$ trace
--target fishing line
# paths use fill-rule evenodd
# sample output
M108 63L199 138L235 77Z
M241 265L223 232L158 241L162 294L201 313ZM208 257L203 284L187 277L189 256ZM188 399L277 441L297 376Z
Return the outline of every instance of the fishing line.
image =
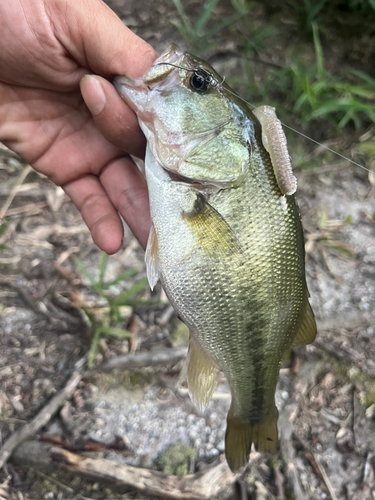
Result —
M282 125L295 133L303 137L329 151L345 160L370 173L375 173L375 171L371 170L356 162L352 160L338 152L306 135L283 122L280 122ZM214 87L222 89L221 87L225 80L225 75L220 83L219 83L213 75L209 72L203 68L197 68L191 69L167 62L161 62L156 65L168 65L189 72L197 72L198 70L206 74L208 78L208 82ZM241 100L253 108L257 108L257 106L246 100L234 92L226 88L225 90Z
M281 121L279 122L285 127L316 144L333 153L338 156L368 172L375 173L375 171L371 170L356 162L352 160L338 152L323 144L306 135ZM235 93L228 89L224 89L255 109L258 107L244 99Z

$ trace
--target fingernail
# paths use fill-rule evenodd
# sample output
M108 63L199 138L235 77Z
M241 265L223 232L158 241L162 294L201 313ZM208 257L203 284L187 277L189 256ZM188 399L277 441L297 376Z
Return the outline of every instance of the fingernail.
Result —
M101 84L100 79L93 75L87 75L82 78L81 83L81 89L84 100L89 110L93 116L96 116L102 112L107 102L105 93Z

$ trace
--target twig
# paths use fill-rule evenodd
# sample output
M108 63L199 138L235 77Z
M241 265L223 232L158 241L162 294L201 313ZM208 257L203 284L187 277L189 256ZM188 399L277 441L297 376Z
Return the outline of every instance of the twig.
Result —
M36 474L52 483L56 484L58 486L66 491L70 493L74 493L74 489L68 486L54 478L46 474L41 471L36 471Z
M370 481L369 481L372 471L372 477L373 475L371 464L373 456L373 454L374 453L370 452L367 455L367 456L364 468L363 477L362 482L365 484L369 484L370 486Z
M244 480L238 480L237 482L239 489L241 500L248 500L247 488L246 484Z
M211 499L229 491L227 490L233 486L234 478L227 465L224 457L215 465L203 472L183 477L167 476L157 471L133 467L117 463L107 459L83 457L65 450L59 447L53 447L37 441L29 441L19 445L12 458L12 462L39 470L50 470L58 468L96 481L108 483L117 487L126 487L140 492L148 496L155 496L175 500L196 500Z
M372 366L368 366L364 363L367 359L365 357L361 358L354 351L350 352L347 350L340 349L338 346L331 346L327 343L320 342L318 341L314 341L313 346L325 352L334 358L341 361L343 360L347 363L357 366L363 373L372 378L374 378L375 374Z
M266 496L271 500L276 500L276 499L272 493L270 491L263 483L258 476L258 480L255 481L255 485L257 489L257 492L265 497Z
M278 463L273 466L275 480L275 484L277 491L277 499L280 500L285 500L285 497L283 484L284 478L280 471L280 467L279 463Z
M158 365L169 364L175 364L187 355L187 348L181 347L183 348L171 348L158 351L144 352L139 352L133 355L120 356L110 360L104 364L99 366L94 371L84 373L84 378L88 378L94 373L99 371L108 372L117 369L125 370L128 369L141 368Z
M48 204L45 202L37 202L39 203L34 203L11 209L7 210L7 214L8 216L17 215L23 213L27 213L27 215L35 215L41 212Z
M34 434L48 423L52 417L64 403L68 399L72 396L82 378L82 374L78 372L74 372L71 376L63 389L51 399L33 419L33 420L11 435L3 445L0 450L0 469L2 469L4 465L11 456L16 447L21 443Z
M332 500L338 500L328 476L320 460L320 458L317 454L313 453L313 457L321 474L325 484L331 496Z
M0 279L0 284L4 284L9 287L16 291L25 305L29 307L31 310L37 314L40 314L50 319L50 314L40 308L40 303L35 302L28 292L26 288L18 286L11 282Z
M367 313L354 311L353 312L339 316L335 316L322 320L317 320L318 331L336 329L344 328L347 329L351 329L364 326L372 326L375 320L375 316L371 313Z
M280 435L280 448L282 457L287 467L287 476L294 494L294 500L304 500L305 498L301 488L296 467L294 461L295 452L292 443L292 438L293 428L290 419L295 407L287 406L284 411L280 413L279 423Z
M8 197L1 210L0 211L0 221L3 219L6 214L8 209L17 193L20 187L26 178L28 174L32 171L32 167L31 166L27 166L18 177Z
M165 327L171 318L175 311L174 310L173 306L170 305L159 319L158 322L158 323L161 328Z

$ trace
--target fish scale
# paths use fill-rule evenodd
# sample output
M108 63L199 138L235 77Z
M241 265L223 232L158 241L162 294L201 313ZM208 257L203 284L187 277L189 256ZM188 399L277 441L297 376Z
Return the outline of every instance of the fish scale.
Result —
M297 204L292 193L287 195L282 182L294 182L290 170L284 176L283 167L285 158L279 158L272 137L266 137L268 149L274 153L272 158L262 143L262 128L257 118L239 99L207 63L172 45L142 78L134 81L119 77L115 85L123 99L136 111L148 143L145 164L153 227L145 255L151 287L160 278L166 293L179 316L190 329L188 384L192 399L201 409L206 405L215 387L219 370L223 371L231 387L232 401L227 419L226 454L230 468L235 471L246 464L252 442L259 451L273 451L277 443L277 414L274 397L281 360L292 344L309 343L315 336L316 328L305 280L303 232ZM271 108L267 116L270 131L280 130ZM284 144L284 138L277 137L277 144Z

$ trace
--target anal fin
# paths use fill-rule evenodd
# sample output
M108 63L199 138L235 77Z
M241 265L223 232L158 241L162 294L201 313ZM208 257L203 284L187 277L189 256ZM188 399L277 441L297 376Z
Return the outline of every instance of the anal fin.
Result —
M159 272L158 253L158 249L157 238L154 227L152 224L150 231L147 244L145 255L145 260L147 271L147 276L150 287L152 291L159 279Z
M190 338L188 360L187 378L190 397L199 410L202 411L206 408L216 387L219 373L218 367L204 350L191 332L190 333Z
M296 347L309 344L313 342L316 336L317 328L313 311L310 304L307 299L306 307L303 319L302 324L293 342L292 347Z

